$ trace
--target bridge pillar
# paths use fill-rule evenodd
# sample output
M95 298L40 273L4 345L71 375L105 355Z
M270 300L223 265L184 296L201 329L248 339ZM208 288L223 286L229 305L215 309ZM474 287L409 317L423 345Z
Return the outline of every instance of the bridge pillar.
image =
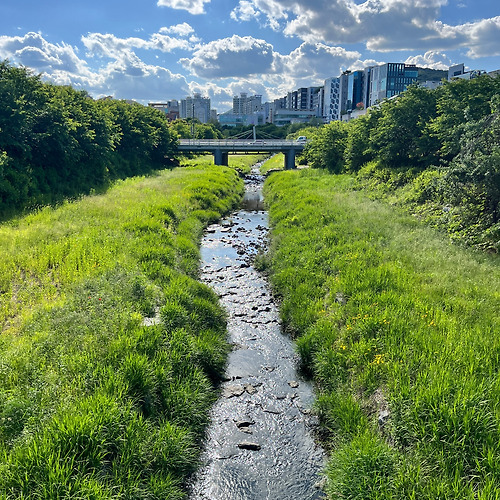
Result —
M284 166L285 170L294 169L295 167L295 149L291 149L287 151L284 151Z
M228 153L224 152L220 149L215 149L213 154L214 156L214 163L215 165L219 165L228 166Z

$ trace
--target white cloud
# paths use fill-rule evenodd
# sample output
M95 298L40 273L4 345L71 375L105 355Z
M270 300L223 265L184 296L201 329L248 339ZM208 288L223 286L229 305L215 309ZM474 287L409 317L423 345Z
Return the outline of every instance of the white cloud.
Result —
M311 43L305 42L288 54L281 54L274 50L273 46L266 41L248 36L244 38L234 35L229 38L220 39L198 47L191 58L184 58L179 61L194 75L201 78L217 80L232 78L243 78L247 81L257 77L261 81L285 82L291 89L296 82L306 85L312 85L330 76L338 75L343 70L356 66L361 66L366 63L360 60L361 54L356 51L349 51L341 47L330 46L322 43Z
M275 54L274 73L278 75L286 75L286 80L293 79L297 86L307 86L314 85L328 77L339 75L342 71L347 69L358 63L361 55L358 51L349 51L341 47L334 47L319 43L311 43L305 42L296 49L287 55Z
M405 62L407 64L414 64L419 67L432 68L430 69L447 70L452 65L452 61L446 54L436 51L428 51L423 55L419 55L407 58Z
M154 50L158 50L162 52L170 52L177 49L188 50L192 50L192 46L186 39L175 38L159 33L152 34L149 40L134 37L126 38L119 38L111 34L91 33L86 36L82 37L82 41L91 56L98 56L112 58L119 58L121 54L131 52L135 49Z
M193 33L194 33L194 28L192 26L185 22L183 22L183 23L168 27L164 27L160 28L159 32L162 33L171 33L176 34L180 36L187 36Z
M143 100L143 101L185 96L189 91L188 81L182 75L176 74L165 68L148 64L137 57L130 48L131 46L154 45L156 41L140 41L140 39L131 39L121 40L111 35L93 36L86 37L87 49L111 59L108 63L96 69L91 69L88 62L78 57L76 49L65 44L50 44L39 33L29 33L22 37L0 36L0 59L8 58L12 63L25 65L38 73L42 73L43 78L57 84L66 85L84 89L94 96L111 95L117 98Z
M60 71L75 75L89 75L90 71L86 62L82 60L78 57L76 48L66 44L53 44L48 42L38 33L30 32L23 36L16 36L12 37L4 36L0 36L0 59L4 59L8 58L12 61L32 68L39 72L54 71Z
M422 50L447 50L469 48L469 57L481 57L487 55L498 55L500 51L500 18L496 17L456 26L448 25L439 21L441 7L447 4L449 0L370 0L360 3L349 0L308 0L307 5L297 0L240 0L239 5L231 13L232 18L244 21L264 15L273 26L279 25L285 35L298 38L309 43L319 42L333 45L343 43L365 43L367 48L373 51Z
M168 69L158 66L147 64L134 55L117 60L109 64L100 71L101 81L100 85L94 89L94 93L98 92L102 95L112 95L118 98L132 98L139 101L146 101L166 99L187 95L189 87L187 82L182 75L173 73Z
M249 21L254 19L260 16L260 12L255 9L254 5L250 1L246 0L241 0L238 6L231 12L230 17L235 20L240 21Z
M273 99L284 95L291 90L303 86L322 85L326 78L339 75L345 69L361 69L369 65L380 64L373 60L360 60L361 54L356 51L349 51L341 47L334 47L319 43L304 43L288 54L281 54L265 41L249 37L240 37L236 36L211 42L198 48L191 59L181 59L181 63L197 77L205 79L211 79L212 83L202 85L192 82L190 86L191 90L215 97L230 105L229 100L224 100L226 96L237 95L241 92L261 94L264 99Z
M210 3L211 0L158 0L157 5L161 7L168 7L173 9L184 10L188 11L190 14L194 15L205 14L204 7L204 3Z
M273 47L265 41L248 36L244 37L234 35L231 37L213 41L197 48L190 59L184 58L179 61L193 74L201 78L218 79L236 77L244 77L256 74L264 74L272 70L273 56Z
M500 55L500 16L498 16L493 18L484 20L474 23L463 25L463 31L465 31L470 42L469 46L468 57L475 58L490 56L496 56Z

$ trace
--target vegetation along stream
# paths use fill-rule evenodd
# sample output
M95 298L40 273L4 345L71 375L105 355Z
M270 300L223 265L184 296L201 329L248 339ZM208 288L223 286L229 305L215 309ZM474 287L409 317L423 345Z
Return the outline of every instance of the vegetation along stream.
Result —
M313 439L314 418L310 412L314 390L309 382L301 379L296 370L296 360L292 340L281 332L278 311L265 278L253 267L253 260L257 252L265 245L268 228L268 216L264 208L261 190L263 178L255 168L246 180L246 193L240 209L218 224L210 226L202 242L202 279L216 291L228 313L228 334L234 349L230 354L220 398L212 411L212 423L208 430L202 468L194 480L191 493L193 500L310 499L324 498L319 486L324 455Z

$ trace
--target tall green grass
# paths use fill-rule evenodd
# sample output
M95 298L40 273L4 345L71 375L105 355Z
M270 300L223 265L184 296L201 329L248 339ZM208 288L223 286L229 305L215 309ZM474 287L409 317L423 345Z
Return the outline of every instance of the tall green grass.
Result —
M309 170L276 174L267 180L265 192L270 208L273 240L269 260L273 287L282 298L281 314L287 327L296 337L303 368L317 380L319 391L317 409L332 457L327 471L330 498L413 498L417 499L500 498L500 318L500 275L498 258L455 247L443 236L387 204L368 199L362 192L352 190L353 180L346 176L336 176Z
M260 169L260 174L265 174L271 170L284 170L284 153L277 153L265 161L262 165Z
M264 154L257 154L235 155L230 154L228 157L228 165L242 174L249 174L252 166L267 159L268 155ZM182 160L182 166L197 165L213 165L213 155L202 155L196 157L193 159L186 159Z
M184 499L186 478L197 466L199 447L208 412L216 397L215 384L222 373L228 348L225 338L225 317L212 290L196 281L199 261L198 243L203 228L229 210L242 197L242 181L233 169L208 166L181 168L145 178L130 179L119 183L105 195L87 197L56 209L48 208L0 226L0 323L2 330L0 346L0 498L85 498L104 499L137 498Z

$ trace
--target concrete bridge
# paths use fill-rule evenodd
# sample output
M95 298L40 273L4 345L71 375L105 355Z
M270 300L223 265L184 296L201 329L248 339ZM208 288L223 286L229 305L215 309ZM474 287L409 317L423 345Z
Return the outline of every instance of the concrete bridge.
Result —
M214 155L214 161L215 165L228 165L228 154L250 154L283 152L285 157L284 163L285 169L291 169L295 168L295 154L304 150L306 143L302 141L263 139L224 139L220 140L212 139L180 139L178 147L178 151L195 153L210 153Z

